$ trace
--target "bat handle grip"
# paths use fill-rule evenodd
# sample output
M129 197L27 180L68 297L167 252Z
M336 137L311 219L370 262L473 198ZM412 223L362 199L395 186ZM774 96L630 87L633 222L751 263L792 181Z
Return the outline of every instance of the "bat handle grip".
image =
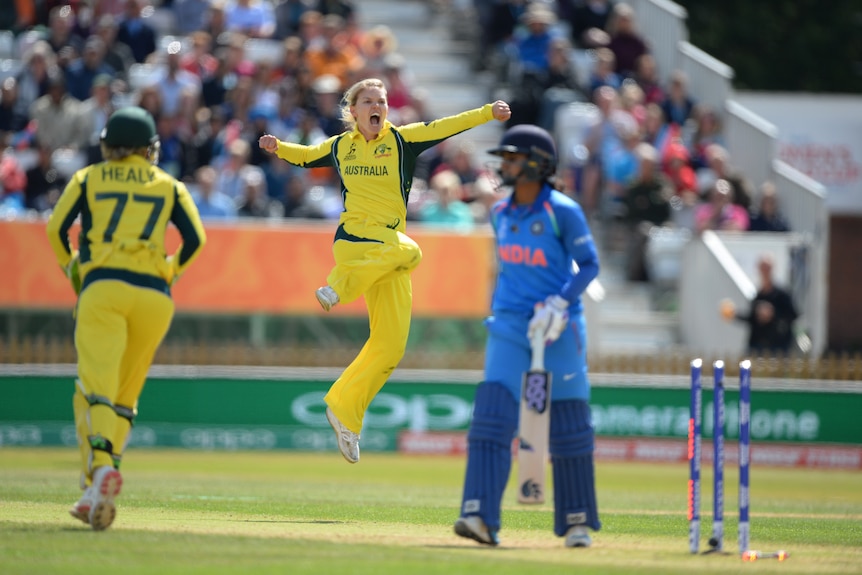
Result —
M531 370L544 370L544 356L546 344L543 333L540 332L533 335L530 341L531 349Z

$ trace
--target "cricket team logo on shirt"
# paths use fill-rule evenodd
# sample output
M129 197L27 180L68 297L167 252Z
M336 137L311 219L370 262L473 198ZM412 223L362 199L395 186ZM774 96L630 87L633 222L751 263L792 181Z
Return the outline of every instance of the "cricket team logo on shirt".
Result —
M373 153L375 159L383 158L384 157L388 157L392 155L391 151L391 147L385 144L386 143L382 143L376 147Z
M541 235L544 230L544 226L543 222L539 221L535 221L531 224L530 229L531 233L535 235Z

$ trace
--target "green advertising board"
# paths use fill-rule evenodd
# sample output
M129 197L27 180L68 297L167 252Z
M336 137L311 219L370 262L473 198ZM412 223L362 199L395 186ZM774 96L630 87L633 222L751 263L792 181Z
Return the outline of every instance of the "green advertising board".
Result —
M270 449L335 450L335 438L325 419L323 398L335 374L298 370L282 370L263 376L254 371L244 378L240 369L220 378L212 375L219 372L195 369L187 373L177 370L152 377L143 392L131 440L133 446L166 446L221 450ZM467 431L478 374L441 371L398 377L398 371L371 403L362 432L363 450L395 451L400 431ZM862 445L862 429L857 420L862 407L862 393L810 390L799 386L795 389L756 389L752 393L751 435L753 441L844 444ZM67 373L35 371L0 375L0 445L75 445L71 403L74 386L74 371ZM690 395L683 381L671 382L664 387L641 381L633 385L630 377L595 377L591 403L594 423L598 436L686 438ZM728 388L726 395L727 438L735 440L737 427L737 391ZM706 389L703 397L704 435L711 434L711 391Z

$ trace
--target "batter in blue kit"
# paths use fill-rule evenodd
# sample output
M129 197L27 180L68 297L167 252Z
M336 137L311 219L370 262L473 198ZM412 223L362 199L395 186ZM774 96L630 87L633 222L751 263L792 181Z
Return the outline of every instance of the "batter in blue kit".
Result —
M589 412L590 389L586 361L586 330L581 295L599 271L599 260L593 238L580 204L553 187L557 158L553 140L545 130L531 125L516 125L503 134L499 147L488 152L502 158L499 173L502 185L512 187L513 194L493 207L491 221L496 241L498 271L492 303L492 316L485 321L488 328L484 380L477 388L468 440L468 457L460 517L455 525L455 533L484 544L497 545L501 521L501 502L511 468L511 445L518 426L520 392L523 375L531 367L530 337L538 331L545 334L545 368L552 373L551 413L549 449L553 466L555 519L554 531L570 547L590 547L589 529L600 529L595 493L593 457L594 435Z

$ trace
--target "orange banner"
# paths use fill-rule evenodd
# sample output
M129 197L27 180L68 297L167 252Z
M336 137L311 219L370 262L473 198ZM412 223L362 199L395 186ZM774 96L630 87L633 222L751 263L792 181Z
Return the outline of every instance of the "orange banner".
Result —
M324 283L333 263L331 248L336 223L252 222L228 225L206 222L208 242L200 256L173 288L173 297L180 312L225 313L322 314L313 291ZM439 232L414 225L407 232L423 249L423 261L413 274L414 314L418 316L483 317L489 310L494 270L492 237L485 231L468 235ZM0 274L0 308L54 309L71 308L74 304L74 295L68 282L57 264L47 239L44 221L0 221ZM358 315L366 313L362 299L351 304L337 307L332 313ZM180 240L173 228L168 244L174 250ZM77 238L77 229L70 235Z

